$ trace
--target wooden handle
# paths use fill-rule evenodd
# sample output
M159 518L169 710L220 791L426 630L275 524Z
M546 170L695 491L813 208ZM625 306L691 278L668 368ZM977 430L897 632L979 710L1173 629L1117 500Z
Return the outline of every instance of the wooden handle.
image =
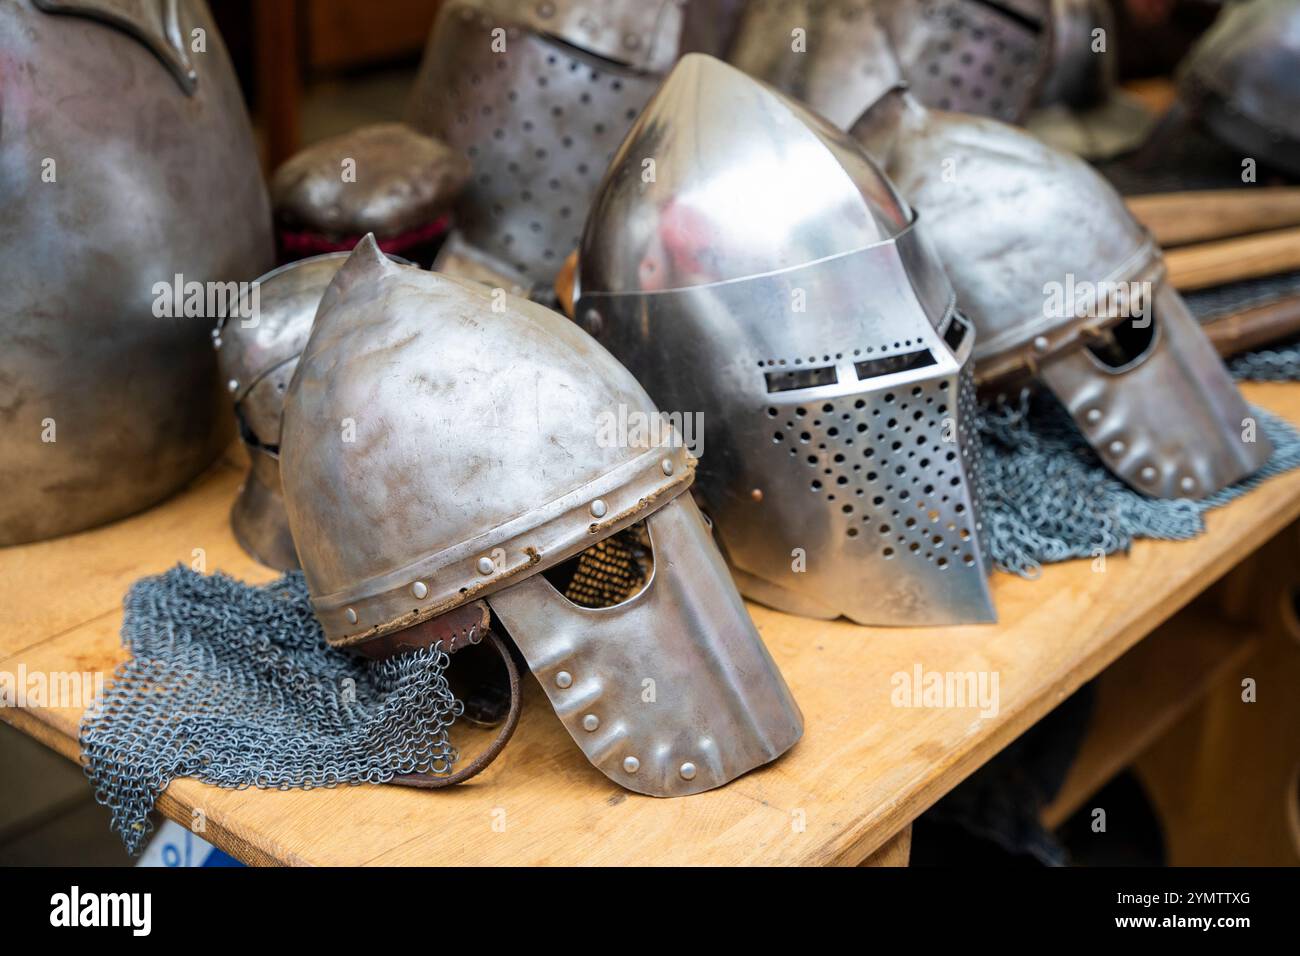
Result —
M572 319L574 315L574 305L573 298L578 254L575 249L565 260L555 281L554 288L560 305L566 315Z
M1201 244L1168 251L1165 256L1171 283L1181 291L1189 291L1300 269L1300 227L1285 230Z
M1161 246L1166 248L1300 225L1300 187L1260 187L1256 188L1182 192L1127 197L1126 202L1133 215L1151 231Z
M1231 314L1204 323L1203 328L1220 355L1227 356L1264 346L1300 334L1300 294L1293 297Z

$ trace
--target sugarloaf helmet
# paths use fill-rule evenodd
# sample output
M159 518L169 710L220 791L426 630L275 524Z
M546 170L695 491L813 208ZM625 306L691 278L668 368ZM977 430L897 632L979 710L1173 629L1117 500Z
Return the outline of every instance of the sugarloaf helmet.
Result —
M949 109L1019 121L1033 105L1051 57L1048 0L780 0L750 0L727 58L732 64L801 101L837 125L846 127L898 80L906 81L921 101Z
M232 398L240 436L250 460L250 469L230 513L233 531L240 545L259 562L282 571L299 567L283 503L279 469L279 446L284 398L306 341L321 297L349 253L337 252L301 260L275 269L255 282L255 306L240 310L240 315L223 318L214 335L221 373Z
M716 59L693 54L681 60L628 134L592 207L578 261L575 318L632 371L669 415L700 416L705 428L697 488L743 593L755 600L797 614L878 624L935 624L992 620L972 429L971 328L957 310L952 289L908 205L850 137L786 97Z
M324 298L286 399L281 444L282 477L290 523L317 616L331 645L384 648L485 603L528 663L564 725L593 766L633 792L674 797L716 787L785 753L803 732L801 714L751 622L688 489L695 464L684 444L653 428L621 429L610 420L659 420L658 411L633 377L574 323L540 305L464 280L393 264L368 236L339 271Z
M1156 497L1204 497L1250 474L1270 457L1270 443L1243 425L1251 414L1217 354L1169 281L1160 251L1150 234L1133 219L1117 192L1080 159L1047 146L1029 134L993 120L927 110L900 88L883 97L854 127L854 133L918 210L977 333L976 374L981 385L1003 392L1035 377L1059 398L1106 465L1133 488Z
M0 506L0 547L77 532L145 509L180 489L213 461L231 437L208 333L217 317L238 300L238 287L272 265L270 214L251 129L227 54L204 3L143 4L124 0L39 0L0 5L0 245L5 250L0 268L0 471L6 492ZM207 33L207 52L192 55L187 40L198 29Z
M1250 0L1225 4L1216 21L1189 54L1179 72L1180 101L1221 141L1275 170L1300 177L1300 4L1293 0Z
M736 0L450 0L442 5L407 110L408 122L465 152L475 172L457 207L457 226L434 267L440 271L469 277L503 288L547 296L566 257L576 248L587 206L605 167L631 123L683 48L725 44L735 15Z

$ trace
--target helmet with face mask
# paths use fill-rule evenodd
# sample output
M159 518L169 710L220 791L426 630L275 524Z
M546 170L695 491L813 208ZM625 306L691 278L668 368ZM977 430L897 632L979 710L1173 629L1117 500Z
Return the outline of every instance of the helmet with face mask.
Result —
M438 271L470 277L503 288L546 297L566 256L576 247L587 206L603 171L630 124L683 49L718 47L727 41L737 0L451 0L444 4L431 35L408 109L408 121L464 152L475 172L457 208L457 226L434 266Z
M290 522L317 616L331 645L382 651L419 643L419 635L485 602L526 659L562 722L592 764L628 790L660 796L684 795L716 787L785 753L803 732L800 713L752 623L690 494L695 462L680 442L653 443L646 434L606 428L609 415L657 418L657 410L631 375L573 323L541 306L462 280L386 261L368 236L338 273L324 298L286 399L281 445L282 475Z
M1109 469L1135 488L1156 497L1204 497L1250 474L1267 460L1272 450L1267 439L1244 440L1249 410L1211 344L1167 278L1161 252L1148 232L1132 218L1119 195L1084 162L998 121L928 110L901 88L886 95L859 120L852 131L918 210L956 289L958 300L977 328L976 373L982 385L1005 390L1035 376L1059 398Z
M1051 58L1051 21L1046 0L750 0L727 58L732 64L801 101L837 125L846 127L898 80L906 81L919 99L937 107L1019 121L1034 103Z
M910 210L863 151L848 136L787 98L720 61L696 54L682 59L630 131L594 203L580 248L575 318L634 373L661 406L683 416L701 415L706 433L696 490L716 524L718 537L745 595L782 610L824 618L842 615L870 624L936 624L992 620L975 469L970 326L957 311L952 288Z

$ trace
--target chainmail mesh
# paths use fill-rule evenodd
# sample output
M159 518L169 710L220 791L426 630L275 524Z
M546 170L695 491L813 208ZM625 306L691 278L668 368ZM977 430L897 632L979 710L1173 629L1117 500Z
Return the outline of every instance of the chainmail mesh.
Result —
M1220 317L1300 296L1300 270L1273 276L1268 276L1185 293L1184 298L1192 314L1201 322L1211 322ZM1300 379L1300 335L1259 350L1232 355L1226 362L1235 378L1249 380L1290 381Z
M577 561L573 576L564 592L568 599L581 606L591 608L605 608L621 603L644 586L651 569L650 546L645 522L639 522L629 528L608 537L582 552Z
M1234 499L1269 478L1300 466L1300 434L1283 420L1262 409L1251 409L1261 432L1275 444L1274 454L1263 468L1245 480L1201 500L1149 498L1133 490L1111 474L1084 439L1064 408L1051 395L1041 393L1018 404L985 409L978 420L986 495L984 523L992 556L999 569L1034 578L1044 563L1127 551L1135 539L1185 540L1204 531L1203 512Z
M250 586L219 573L207 577L180 566L137 582L127 594L122 639L133 656L119 667L104 696L83 715L80 731L82 761L97 800L111 810L111 825L132 853L141 852L153 827L149 817L157 797L173 778L190 777L223 787L304 788L387 781L397 774L426 771L445 772L457 757L446 730L462 710L444 678L448 656L433 648L377 662L328 647L314 617L302 574L293 572L266 586Z

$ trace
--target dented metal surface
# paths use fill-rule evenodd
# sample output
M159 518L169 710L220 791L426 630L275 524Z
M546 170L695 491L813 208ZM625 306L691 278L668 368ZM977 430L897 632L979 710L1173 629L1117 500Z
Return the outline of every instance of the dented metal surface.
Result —
M1060 397L1107 467L1136 489L1157 497L1203 497L1250 474L1268 459L1272 445L1261 435L1245 438L1249 410L1216 353L1167 280L1160 251L1148 233L1129 214L1118 194L1086 164L998 121L928 110L903 90L889 93L859 120L853 132L916 207L954 284L960 304L977 327L976 376L989 388L1018 386L1020 378L1036 376Z
M775 666L767 656L700 518L683 495L694 477L693 461L684 447L630 433L623 442L599 439L602 416L623 409L654 417L658 411L630 374L574 324L539 305L511 296L497 309L492 291L476 283L392 264L367 236L338 273L325 297L287 397L281 451L288 514L317 615L335 646L361 646L486 597L542 681L561 655L575 693L551 696L567 726L577 714L585 735L594 733L593 722L617 733L617 765L588 745L606 736L580 736L584 751L615 781L647 794L678 795L716 786L785 752L802 733L801 718ZM584 609L560 596L541 574L643 518L655 540L654 577L641 593L610 609ZM672 708L644 706L643 679L671 681L663 691ZM671 780L659 771L674 761L699 767ZM654 772L630 780L621 775L636 761Z
M678 64L629 135L593 207L581 249L575 293L577 319L629 367L662 406L679 415L702 414L708 438L696 486L744 594L779 609L822 618L842 615L870 624L935 624L992 620L974 464L969 368L973 335L956 310L951 287L906 204L851 138L781 95L715 59L689 55ZM642 182L639 157L656 155L660 172L653 183Z
M272 263L269 208L245 107L216 27L203 3L57 3L0 5L0 59L6 64L0 88L0 193L3 197L0 332L5 348L0 367L0 473L7 493L0 507L0 546L79 531L147 508L180 488L210 463L231 435L209 336L216 314L174 314L177 284L250 281ZM204 29L207 51L192 58L193 81L159 45Z

